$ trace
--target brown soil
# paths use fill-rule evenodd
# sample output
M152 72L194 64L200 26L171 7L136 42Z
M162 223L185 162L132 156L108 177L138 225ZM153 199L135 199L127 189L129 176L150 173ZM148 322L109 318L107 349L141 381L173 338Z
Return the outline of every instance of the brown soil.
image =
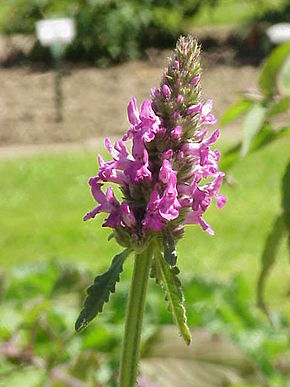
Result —
M128 63L106 69L88 68L74 68L66 69L63 79L64 107L64 121L60 123L55 123L54 96L54 74L52 70L44 71L36 71L24 67L0 68L0 142L1 146L20 144L44 144L66 142L85 142L89 139L107 135L117 135L124 132L128 125L126 115L126 105L131 96L135 95L140 103L144 98L149 96L150 88L158 84L164 67L166 63L167 52L151 52L148 60ZM255 88L259 69L251 66L235 66L223 64L215 64L204 57L203 64L203 98L214 98L214 112L219 119L227 107L238 98L238 92L248 89ZM238 125L224 130L224 135L228 137L236 137L239 130Z

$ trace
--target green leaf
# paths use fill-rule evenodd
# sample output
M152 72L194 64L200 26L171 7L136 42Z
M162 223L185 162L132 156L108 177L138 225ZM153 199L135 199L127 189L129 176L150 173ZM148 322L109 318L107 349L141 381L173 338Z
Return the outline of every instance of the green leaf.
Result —
M119 280L120 274L123 269L123 264L125 260L132 250L126 249L121 253L115 256L108 270L104 273L96 277L93 284L87 290L87 296L84 303L83 307L77 320L75 326L76 331L80 331L86 327L90 321L94 319L98 313L102 311L104 303L108 302L110 294L115 292L115 285Z
M250 109L254 102L248 99L241 99L234 104L229 107L224 114L221 120L221 125L223 126L227 124L233 120L239 117L245 113Z
M278 114L280 114L285 112L288 110L290 103L290 98L288 97L283 97L278 100L278 101L273 103L270 107L267 112L267 118L270 118Z
M281 138L285 136L289 136L290 132L290 127L284 127L278 130L274 130L269 124L265 124L257 135L253 140L251 144L250 151L253 152L258 150L270 143ZM220 166L221 170L229 170L239 159L239 154L241 147L241 143L238 143L229 149L229 150L222 154L222 157L220 162Z
M261 259L261 269L258 280L257 289L257 300L258 306L262 308L266 312L268 312L263 298L265 283L266 279L269 274L271 269L275 262L279 246L284 236L285 232L285 224L283 215L281 213L276 219L272 229L267 237L263 252Z
M191 334L193 339L194 345L185 348L179 337L174 334L172 326L163 326L148 341L144 352L140 362L140 373L155 385L161 387L191 386L198 387L211 387L235 385L238 383L242 384L262 386L267 385L266 381L251 359L247 357L242 350L232 343L219 335L211 333L204 329L192 329Z
M266 113L267 111L265 107L260 103L256 103L248 112L245 117L243 125L243 133L241 151L240 153L243 158L247 154L250 148L251 143L254 138L264 125Z
M290 96L290 56L289 54L283 64L278 76L278 87L280 94L288 96Z
M184 298L182 290L180 281L177 276L179 273L179 269L175 266L171 268L165 260L163 255L159 247L156 247L154 255L154 270L150 273L153 274L157 280L161 285L165 292L165 298L168 302L168 308L172 315L173 319L177 326L181 335L188 346L191 342L191 337L189 329L187 325L186 311L184 305Z
M177 254L175 246L175 242L173 237L171 233L168 229L164 229L162 233L163 238L164 256L166 261L169 265L174 266L176 265L177 258Z
M253 141L251 145L250 151L255 151L260 149L268 144L281 138L285 136L289 136L290 132L290 127L283 127L278 130L273 129L273 128L270 124L266 124L258 134Z
M286 171L283 178L282 185L282 206L284 219L287 231L288 237L288 242L289 254L290 252L290 199L289 201L290 195L290 161L286 167Z
M281 45L274 49L271 53L266 59L263 66L261 74L259 80L259 85L262 92L267 96L275 94L277 91L277 75L283 63L290 52L290 43L287 42Z

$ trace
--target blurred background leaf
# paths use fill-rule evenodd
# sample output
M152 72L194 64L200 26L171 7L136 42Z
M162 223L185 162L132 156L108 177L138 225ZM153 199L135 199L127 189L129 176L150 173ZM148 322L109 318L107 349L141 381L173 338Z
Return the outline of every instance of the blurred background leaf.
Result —
M191 330L193 345L185 349L182 341L175 334L170 326L163 326L151 339L151 343L146 345L146 350L143 354L140 364L141 373L148 377L156 386L163 387L174 387L177 385L203 387L215 387L235 384L266 385L266 382L260 373L249 358L233 344L217 335L213 334L201 329Z

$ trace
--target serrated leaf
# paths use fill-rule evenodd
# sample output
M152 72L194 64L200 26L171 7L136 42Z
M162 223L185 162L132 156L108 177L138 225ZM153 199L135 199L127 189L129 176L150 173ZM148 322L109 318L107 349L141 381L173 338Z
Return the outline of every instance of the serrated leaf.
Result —
M189 329L187 325L186 311L184 305L184 298L182 290L180 281L177 276L179 273L179 269L175 266L171 268L165 260L163 255L158 245L155 250L154 257L155 273L156 279L160 282L163 289L164 289L166 302L168 300L168 308L172 315L174 321L178 328L180 333L187 345L191 344L191 337Z
M281 69L278 75L278 86L280 94L287 96L290 96L290 52L289 50L289 54L287 57L284 61Z
M91 320L92 320L96 317L98 313L102 312L103 307L104 303L108 302L110 294L115 292L115 285L119 280L120 274L123 269L123 264L125 260L132 250L126 249L121 253L115 256L108 270L104 273L96 277L93 284L87 290L87 296L84 302L83 308L76 322L75 327L76 331L79 331L85 328Z
M290 43L287 42L275 48L271 53L266 59L263 66L261 74L259 79L259 83L261 91L267 96L271 95L276 94L277 90L277 75L283 63L290 52Z
M278 249L283 238L286 230L284 219L282 214L277 217L271 230L266 240L264 248L261 259L261 269L258 280L257 291L257 303L264 311L268 311L267 310L264 300L264 291L265 283L266 279L269 274L271 269L275 262L277 255Z
M241 156L244 157L248 152L250 148L252 140L254 139L257 134L261 129L263 127L267 110L261 103L256 103L248 112L245 117L243 125L243 133L242 137Z
M233 120L236 119L245 113L250 109L254 102L248 99L241 99L234 104L229 107L224 114L221 120L221 125L223 126L227 124Z
M113 233L111 233L108 237L107 241L108 240L109 241L113 239L114 237L115 239L115 234Z
M164 256L167 263L171 266L175 266L176 264L177 258L177 254L175 246L175 242L173 237L171 233L168 229L164 229L162 233L163 240Z
M268 385L266 381L251 359L240 349L235 345L226 339L216 334L211 333L204 329L191 329L194 345L185 348L179 337L174 334L172 326L163 326L149 339L140 362L140 373L156 386L161 387L191 386L198 387L219 387L240 384L238 385L264 386Z

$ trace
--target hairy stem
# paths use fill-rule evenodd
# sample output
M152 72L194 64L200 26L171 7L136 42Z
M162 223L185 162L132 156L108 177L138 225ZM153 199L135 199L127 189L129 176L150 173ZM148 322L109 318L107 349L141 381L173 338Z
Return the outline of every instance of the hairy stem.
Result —
M147 286L152 257L152 244L140 254L136 254L135 259L134 268L129 297L126 316L125 329L121 357L119 383L119 387L136 387L136 382L140 352L140 347L141 333L144 311Z

